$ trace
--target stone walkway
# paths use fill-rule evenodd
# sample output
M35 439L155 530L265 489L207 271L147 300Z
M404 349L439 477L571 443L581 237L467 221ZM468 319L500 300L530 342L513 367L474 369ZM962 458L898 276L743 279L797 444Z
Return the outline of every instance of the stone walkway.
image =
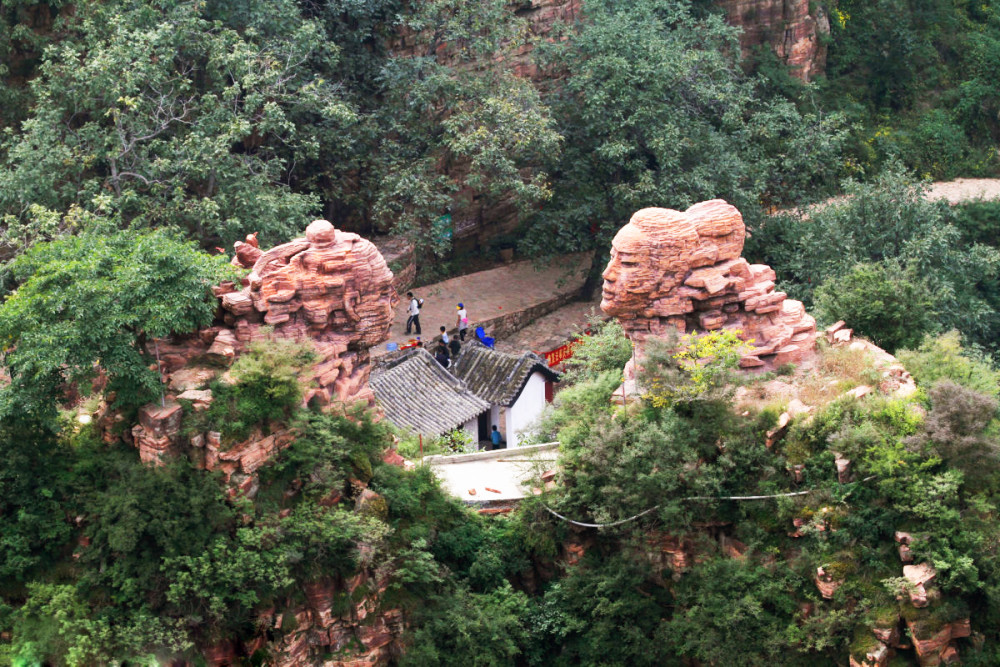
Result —
M496 348L505 352L518 353L533 351L540 354L560 347L586 327L590 318L599 316L603 319L607 319L600 310L600 296L594 301L578 301L570 303L553 312L538 319L523 329L497 342Z
M575 300L590 268L592 253L579 253L558 258L547 268L538 271L529 260L485 271L462 276L412 290L416 296L425 300L421 313L422 339L427 346L439 335L439 327L445 325L451 333L456 329L456 307L459 302L465 303L470 321L470 335L479 324L484 326L488 335L502 338L522 329L531 322L561 308ZM391 328L389 341L401 344L414 337L405 335L407 296L403 293ZM386 344L372 349L373 356L379 357L386 352ZM562 327L567 316L555 318L553 326Z

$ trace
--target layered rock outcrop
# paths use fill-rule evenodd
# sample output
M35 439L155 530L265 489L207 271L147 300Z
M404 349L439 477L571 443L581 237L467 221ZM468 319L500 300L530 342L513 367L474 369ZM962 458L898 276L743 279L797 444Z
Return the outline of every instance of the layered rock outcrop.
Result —
M229 478L235 473L250 475L289 440L278 435L256 437L220 453L216 436L209 432L181 441L180 430L183 408L176 398L191 402L192 410L206 409L213 396L204 388L226 370L254 342L274 338L307 341L319 359L298 377L306 388L304 402L320 406L361 403L374 408L374 396L369 386L370 364L369 349L387 339L398 297L393 286L393 275L376 246L356 234L340 231L323 219L309 224L304 237L263 252L258 246L254 235L236 244L233 264L251 270L240 287L229 282L214 289L221 305L215 325L188 335L155 341L152 346L170 391L162 402L145 406L131 434L144 462L157 462L187 444L202 450L205 467L224 470Z
M830 33L830 25L827 15L821 4L804 0L717 0L716 4L725 9L727 22L732 25L741 28L740 43L743 56L748 57L756 47L767 45L787 65L792 76L808 82L824 72L826 60L826 48L822 37Z
M261 336L261 326L271 326L276 336L312 341L321 358L304 381L314 380L318 386L310 391L306 399L324 404L334 401L349 403L361 400L374 407L374 397L368 384L370 369L369 349L387 339L398 297L393 286L393 275L379 251L372 243L356 234L337 230L326 220L316 220L307 227L305 239L298 239L263 252L249 244L237 243L234 263L252 269L242 290L219 294L225 313L223 319L234 334L237 343L245 343Z
M601 308L606 314L616 317L642 356L642 344L650 337L663 337L674 331L685 333L731 329L752 346L740 361L741 368L773 369L785 363L799 362L814 353L817 334L814 319L806 313L801 302L788 299L785 293L775 291L775 272L765 265L751 264L741 258L746 229L739 211L721 199L699 203L684 212L659 208L640 209L613 239L610 263L605 271Z

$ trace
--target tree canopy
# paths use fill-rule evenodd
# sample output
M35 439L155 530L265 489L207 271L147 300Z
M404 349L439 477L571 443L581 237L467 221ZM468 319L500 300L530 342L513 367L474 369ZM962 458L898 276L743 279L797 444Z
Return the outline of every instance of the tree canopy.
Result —
M23 413L44 417L54 415L62 385L93 379L99 370L105 372L122 405L139 405L160 393L160 374L149 370L153 351L146 348L147 341L173 333L190 331L211 323L217 304L210 288L232 273L223 257L211 257L166 231L93 230L54 241L38 243L8 266L18 288L0 304L0 340L4 340L4 364L11 376L11 383L0 390L0 406L5 419Z

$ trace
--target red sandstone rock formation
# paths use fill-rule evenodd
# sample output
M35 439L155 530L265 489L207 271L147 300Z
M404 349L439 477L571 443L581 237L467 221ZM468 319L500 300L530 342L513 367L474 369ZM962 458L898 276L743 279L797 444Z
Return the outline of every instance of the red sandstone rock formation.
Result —
M950 642L954 639L970 636L971 630L970 619L963 619L941 626L929 626L919 621L907 621L907 626L913 641L913 647L918 659L919 664L923 667L929 667L944 664L952 664L958 661L958 649Z
M818 567L815 576L814 581L823 598L828 599L832 599L836 590L844 584L844 580L837 580L830 573L826 571L824 567Z
M334 399L346 403L362 400L374 406L374 398L369 386L369 349L387 339L398 297L392 285L393 275L375 245L355 234L336 230L330 222L319 220L308 225L305 238L275 247L255 257L246 288L221 295L225 323L235 332L236 341L246 342L258 336L261 326L272 326L276 336L312 340L321 357L311 373L318 385L308 398L325 404Z
M303 667L320 664L332 667L371 667L388 664L399 651L397 641L403 630L403 616L399 609L381 610L379 601L385 590L385 581L373 581L365 571L344 582L318 581L305 586L306 604L285 614L274 615L273 611L262 616L258 625L281 631L287 629L274 647L274 665L281 667ZM360 586L370 584L374 587L374 591L348 606L344 612L335 615L333 609L335 600L353 596ZM331 661L322 661L323 654L336 654L338 658ZM248 655L255 643L246 646Z
M603 312L618 318L627 335L640 347L649 336L664 336L671 330L686 332L734 329L754 347L740 362L742 368L772 369L789 362L799 362L814 352L816 335L815 322L800 302L787 299L785 293L775 291L775 272L765 265L751 265L741 258L746 227L738 210L720 199L695 204L685 212L651 207L638 211L613 239L610 263L604 273Z
M927 587L936 576L936 571L930 563L926 562L916 565L905 565L903 568L903 576L907 579L910 584L908 591L911 604L915 607L919 608L928 606Z
M728 23L741 28L740 43L743 56L748 56L754 48L767 44L781 60L787 64L792 75L807 82L824 71L826 58L826 48L821 42L821 35L830 34L829 20L822 5L806 0L715 0L717 4L725 9Z
M249 476L275 452L290 442L288 434L260 435L221 452L217 434L207 433L182 443L179 434L183 407L172 398L192 401L192 410L207 409L212 393L203 389L245 351L249 342L272 336L310 342L320 359L299 377L309 387L304 400L318 405L363 403L374 407L374 397L369 386L370 362L369 349L387 339L398 297L392 285L393 276L375 245L355 234L337 230L328 221L318 220L308 226L305 237L262 252L254 234L235 244L234 265L252 269L241 290L231 283L214 288L222 309L215 325L192 334L156 341L153 346L171 392L165 402L145 406L140 412L140 423L130 432L144 462L155 462L187 445L204 449L203 462L208 469L222 468L230 478L236 473ZM237 480L244 492L253 486L244 477Z

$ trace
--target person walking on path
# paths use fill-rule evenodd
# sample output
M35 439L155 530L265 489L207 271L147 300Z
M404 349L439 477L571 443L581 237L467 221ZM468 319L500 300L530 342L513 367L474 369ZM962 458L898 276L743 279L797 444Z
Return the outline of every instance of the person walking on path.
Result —
M420 308L423 303L423 299L419 299L414 296L413 292L408 292L409 304L407 312L409 316L406 325L406 335L410 335L413 328L417 336L421 336L421 326L419 320Z
M458 340L454 338L451 338L448 344L452 359L457 359L461 346Z
M462 342L464 342L468 325L468 318L466 310L463 303L459 303L457 306L457 326L459 333L459 337Z
M450 337L449 337L445 326L440 326L441 341L444 345L448 345L450 341Z

